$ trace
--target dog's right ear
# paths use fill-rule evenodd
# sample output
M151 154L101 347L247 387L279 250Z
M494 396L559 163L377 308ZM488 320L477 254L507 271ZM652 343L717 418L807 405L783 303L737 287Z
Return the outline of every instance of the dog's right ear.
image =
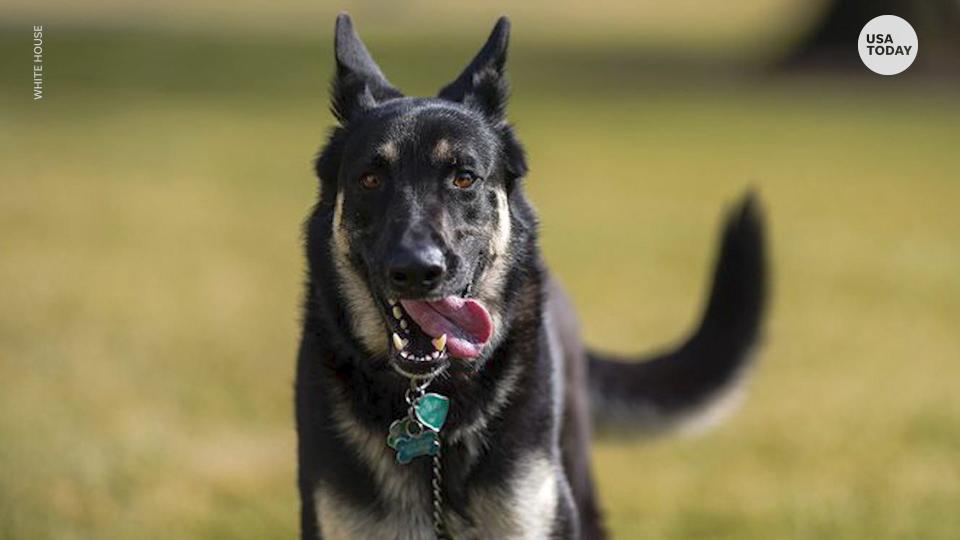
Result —
M510 29L509 19L505 16L499 18L487 41L468 66L456 79L441 90L438 95L440 98L468 105L479 110L496 124L503 123L509 87L505 72L505 67Z
M332 84L332 98L331 109L333 113L342 124L347 124L354 115L372 107L385 100L402 97L402 93L391 85L371 56L355 31L351 18L345 13L340 13L336 19L335 40L336 74Z

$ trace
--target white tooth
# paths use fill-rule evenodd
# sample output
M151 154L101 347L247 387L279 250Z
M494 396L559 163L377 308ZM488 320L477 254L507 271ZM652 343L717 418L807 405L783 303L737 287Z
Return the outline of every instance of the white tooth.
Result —
M393 317L394 316L397 320L402 319L403 312L399 306L394 306L392 310Z
M400 337L397 333L393 333L392 336L393 343L395 347L398 351L404 350L408 342Z
M408 324L406 320L405 319L401 319L400 322L400 327L404 330L406 330L408 328Z
M434 359L438 359L440 356L440 351L434 351L431 355L432 358Z
M445 347L447 340L447 334L442 334L441 336L431 341L437 351L443 351Z
M400 356L405 359L407 359L411 356L410 355L407 351L403 350L400 351Z

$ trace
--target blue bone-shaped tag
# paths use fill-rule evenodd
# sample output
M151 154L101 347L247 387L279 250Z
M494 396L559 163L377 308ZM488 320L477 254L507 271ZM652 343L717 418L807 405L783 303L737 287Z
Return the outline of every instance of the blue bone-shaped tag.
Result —
M436 432L425 430L416 422L408 418L395 421L391 424L387 441L388 446L396 451L397 462L401 464L407 464L414 458L426 455L434 456L439 452L440 444L439 437Z
M408 417L396 420L390 424L387 440L387 445L396 451L397 462L401 464L407 464L414 458L427 455L434 456L440 452L440 442L438 432L442 427L445 421L449 407L449 399L439 394L433 393L425 393L414 403L413 412L415 418Z
M434 456L439 452L440 444L437 433L432 431L427 430L416 436L412 437L403 436L398 439L396 444L396 458L398 463L403 464L407 464L414 458L427 455Z

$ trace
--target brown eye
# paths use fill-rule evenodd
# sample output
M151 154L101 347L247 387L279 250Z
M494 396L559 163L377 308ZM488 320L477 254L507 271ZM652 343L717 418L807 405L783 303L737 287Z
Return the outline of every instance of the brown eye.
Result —
M361 176L359 180L360 185L365 189L371 190L376 189L382 184L381 180L379 176L372 173L368 173Z
M472 174L461 172L456 174L454 178L453 183L457 188L462 189L468 189L475 183L476 179Z

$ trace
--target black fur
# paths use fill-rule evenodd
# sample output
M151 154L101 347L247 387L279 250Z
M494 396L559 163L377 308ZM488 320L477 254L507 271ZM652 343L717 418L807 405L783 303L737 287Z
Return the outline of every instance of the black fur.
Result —
M590 389L611 397L612 404L649 404L654 411L670 414L704 404L742 368L745 353L758 334L765 286L762 229L756 202L746 203L727 229L710 303L700 329L686 346L649 364L624 364L592 357L588 364L570 304L545 270L537 243L535 214L523 192L522 180L527 170L523 149L505 118L507 87L504 71L510 23L502 17L487 42L465 71L434 98L406 98L386 80L355 32L348 16L338 17L336 39L337 72L332 89L334 115L340 120L315 163L321 185L320 198L306 224L306 252L309 271L304 300L303 331L295 379L302 539L324 538L323 523L333 526L333 517L317 515L317 489L363 515L366 523L397 519L397 500L384 489L382 476L343 426L385 439L389 423L405 414L404 392L409 382L391 369L395 351L370 346L356 330L362 315L344 281L344 271L354 272L383 316L383 336L389 335L387 297L406 297L384 271L398 251L437 250L443 254L444 278L423 295L484 295L477 287L497 267L505 272L492 307L500 317L500 331L476 361L453 359L447 371L430 388L451 398L443 455L446 522L463 524L481 537L491 524L473 510L480 494L509 485L521 475L528 456L543 456L555 465L555 509L548 536L558 538L602 538L604 534L589 469ZM430 479L429 461L422 458L404 466L388 463L387 475L407 474L410 482L427 489ZM506 193L511 223L506 253L493 251L499 218L498 193ZM483 418L479 451L455 434ZM468 188L451 187L449 178L468 173L477 180ZM344 255L333 248L335 227L350 248ZM411 512L428 512L426 501L408 501ZM506 407L496 411L498 391L508 388ZM379 179L373 188L357 182L369 174ZM432 530L425 528L410 535L431 539ZM338 194L342 199L340 222L335 223ZM407 534L399 523L393 535Z

